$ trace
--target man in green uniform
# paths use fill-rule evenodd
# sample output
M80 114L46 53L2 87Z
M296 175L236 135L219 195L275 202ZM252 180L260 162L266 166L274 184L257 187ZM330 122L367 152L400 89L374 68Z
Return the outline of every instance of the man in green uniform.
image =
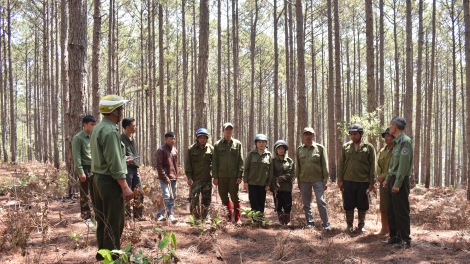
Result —
M126 203L126 216L131 218L131 210L130 206L132 202L133 212L133 218L139 220L145 220L143 217L144 203L143 205L144 196L139 171L138 171L140 164L139 160L140 160L136 150L135 141L134 137L132 136L136 131L136 126L134 118L124 118L122 122L122 126L124 131L121 135L121 141L124 143L126 151L126 160L127 168L126 181L130 189L134 191L134 200L130 203Z
M91 169L94 175L93 183L95 204L95 214L97 225L97 236L98 248L111 250L116 249L120 249L120 241L124 226L125 216L125 201L129 201L133 196L133 192L128 186L126 180L126 172L125 147L119 136L117 124L121 119L124 104L128 102L121 97L116 95L108 95L103 97L99 104L99 110L103 115L102 121L94 127L91 136L90 143L92 160ZM104 258L99 254L96 255L97 260L101 260Z
M389 244L396 244L395 247L400 248L409 248L411 240L410 235L410 210L409 199L410 187L409 176L411 175L413 163L413 148L411 140L403 131L406 126L406 120L402 117L394 117L390 123L390 134L395 137L393 150L387 177L382 185L387 188L388 194L387 212L390 229L390 238L381 242Z
M72 138L72 152L76 171L79 177L80 183L80 200L81 218L88 222L91 221L91 215L89 203L91 198L92 203L93 201L93 176L91 173L91 161L90 138L91 131L96 124L96 118L90 115L86 115L82 120L83 129Z
M228 221L230 222L232 218L232 203L230 202L228 194L230 193L230 200L234 203L235 213L235 220L236 224L241 224L240 218L241 214L240 210L241 206L238 194L239 190L239 185L242 181L244 166L243 168L242 146L241 142L236 139L232 138L233 132L233 124L229 123L225 123L223 126L223 133L224 137L214 144L214 151L212 171L212 176L214 185L218 185L220 195L222 202L226 207L228 212Z
M310 127L306 127L303 131L303 138L304 144L297 148L296 168L297 166L296 175L298 182L298 186L302 195L303 207L307 223L307 228L314 228L314 221L311 208L312 194L312 187L315 194L317 206L319 211L322 222L323 230L331 230L328 216L327 205L324 196L324 192L327 188L328 174L328 165L326 148L320 144L314 142L315 134L314 129Z
M392 151L394 144L393 140L394 138L390 133L389 127L382 134L386 144L379 152L379 156L377 160L377 181L379 182L380 204L381 219L382 227L380 231L375 233L375 235L384 235L389 232L389 228L387 214L387 197L386 188L382 186L382 184L386 177L388 173L388 169L390 161L392 155Z
M351 232L353 227L354 215L354 208L358 209L358 229L361 233L367 231L364 229L366 213L369 208L368 192L374 191L376 167L376 155L374 147L369 143L363 140L363 136L364 130L362 126L358 124L352 124L348 129L351 141L343 145L338 170L338 186L343 193L343 206L346 213L346 219L347 225L346 232Z
M209 135L207 128L199 128L196 132L196 143L189 147L186 154L185 169L185 173L188 179L188 185L192 186L191 193L192 200L191 201L190 214L191 214L197 217L206 218L208 217L208 210L211 203L212 187L211 174L214 147L207 142ZM199 207L199 197L201 194L201 201L202 207Z

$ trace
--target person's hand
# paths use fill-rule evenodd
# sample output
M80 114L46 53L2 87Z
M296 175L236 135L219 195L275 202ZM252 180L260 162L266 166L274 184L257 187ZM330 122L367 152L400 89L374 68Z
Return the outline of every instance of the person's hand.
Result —
M248 190L248 183L244 183L244 190Z
M387 188L388 182L384 180L382 183L382 186L385 188Z
M218 185L218 178L214 178L213 180L213 184L216 185Z
M382 176L378 176L377 179L378 182L381 183L386 179Z
M86 175L84 174L80 174L79 176L79 180L82 182L86 182Z
M276 194L278 193L278 189L274 189L273 193Z
M187 183L189 183L187 184L191 186L193 184L193 180L192 179L188 179Z
M265 189L266 193L268 191L270 191L270 187L268 186L266 186Z
M125 187L122 187L122 190L124 198L127 201L125 202L129 202L132 199L134 194L133 193L131 189L127 186L123 186Z
M337 183L339 190L340 188L341 193L342 192L344 191L343 182L341 181L342 182L338 182L338 185Z
M241 184L242 180L242 178L237 178L236 182L237 184Z
M279 179L277 177L275 180L278 185L279 183Z
M398 193L400 188L393 186L392 189L392 193Z
M165 177L164 182L164 183L168 185L168 183L169 185L171 181L170 181L169 177Z
M369 189L369 192L375 192L375 185L374 184L370 184L369 187L368 191Z
M328 187L326 182L323 182L323 187L325 191L326 191Z
M132 157L133 156L126 156L126 164L132 164L134 160Z

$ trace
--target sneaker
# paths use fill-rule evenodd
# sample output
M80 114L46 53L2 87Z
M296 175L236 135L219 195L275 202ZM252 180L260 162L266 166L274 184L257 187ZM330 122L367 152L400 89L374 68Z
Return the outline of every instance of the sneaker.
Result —
M325 224L327 225L323 225L323 230L326 231L330 231L331 229L330 224Z
M169 215L168 218L168 220L172 222L176 222L177 220L173 215Z
M364 225L358 225L358 231L361 232L367 232L367 231L364 227Z
M410 242L401 241L394 245L395 248L400 249L407 249L411 247Z
M381 240L381 243L388 244L394 244L399 243L398 239L395 237L391 238L385 240Z
M92 222L91 218L86 218L84 221L84 223L91 223Z
M352 231L353 227L352 225L347 225L346 229L345 230L346 233L351 233L353 230Z
M166 220L164 216L162 215L158 216L157 219L158 221L162 221Z
M306 228L309 229L314 228L314 223L307 223L307 224Z

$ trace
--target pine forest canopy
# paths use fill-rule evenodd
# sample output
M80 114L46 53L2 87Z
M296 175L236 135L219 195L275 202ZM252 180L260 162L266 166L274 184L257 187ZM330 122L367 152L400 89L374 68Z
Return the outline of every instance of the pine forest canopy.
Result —
M414 182L428 186L458 185L468 182L468 102L469 91L466 70L466 22L465 1L443 0L436 1L386 0L347 1L331 0L279 1L273 0L218 1L96 0L1 0L1 22L0 69L2 130L0 151L4 161L25 161L34 159L59 165L64 160L70 169L69 148L71 137L81 129L80 119L86 114L99 116L97 105L100 97L111 92L131 100L125 107L125 116L135 117L138 125L136 138L143 163L149 165L155 163L155 152L167 130L177 133L177 148L185 150L194 140L195 130L202 125L209 128L212 143L222 136L221 124L227 121L235 123L235 137L241 140L246 152L254 148L253 138L256 133L266 133L270 148L278 138L288 141L291 156L295 155L295 146L300 146L302 127L311 126L316 130L316 141L328 147L331 178L335 178L339 149L349 139L343 129L352 122L361 122L368 132L368 139L378 148L383 145L379 135L393 116L404 116L408 122L406 132L415 143Z

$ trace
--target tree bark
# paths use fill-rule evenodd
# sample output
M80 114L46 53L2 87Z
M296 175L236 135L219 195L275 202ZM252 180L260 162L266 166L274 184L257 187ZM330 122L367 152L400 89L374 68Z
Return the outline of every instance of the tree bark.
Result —
M16 115L15 107L15 103L14 101L16 96L14 92L13 85L13 73L12 64L11 41L11 4L10 0L8 0L7 5L7 12L8 12L7 16L8 36L8 59L9 65L8 69L9 73L8 75L9 79L9 89L10 97L9 95L10 105L10 143L11 161L16 163L17 155L17 135L16 122L15 113Z
M87 1L79 0L69 0L69 23L70 27L68 41L69 65L69 69L68 73L69 77L69 90L70 98L74 98L70 102L70 110L68 114L69 123L69 127L66 145L66 162L68 163L69 173L70 177L76 178L76 174L73 165L71 140L74 134L81 130L81 124L80 120L83 118L85 111L85 106L84 102L85 92L87 88Z
M298 92L297 96L298 100L298 126L302 129L307 126L308 120L307 113L305 83L305 56L304 23L302 8L302 0L296 0L296 15L297 47L297 60L298 64L297 71L297 86ZM295 135L300 137L302 132L300 131Z
M334 45L335 49L334 53L335 67L335 97L334 101L335 107L335 122L332 123L334 127L337 132L335 148L336 148L335 152L340 154L342 146L342 139L336 127L336 123L343 121L342 113L341 90L341 52L340 39L339 16L339 0L333 0L334 24ZM336 155L336 164L338 164L339 159L339 155ZM330 77L333 78L333 75ZM329 44L332 45L333 43ZM333 59L333 57L330 58Z
M158 24L159 58L159 73L158 82L160 93L160 118L159 122L160 132L160 136L161 142L164 142L164 135L166 132L165 102L164 77L164 64L165 66L164 57L164 47L163 38L164 34L163 25L163 7L160 2L158 5Z
M328 104L328 152L329 156L328 158L330 173L330 178L332 181L336 181L336 149L335 145L336 141L335 108L334 110L335 103L335 99L334 95L335 91L334 82L334 72L333 49L333 35L332 12L332 0L328 0L327 4L328 36L328 64L329 62L328 71L328 86L327 90Z
M256 44L256 40L258 17L258 13L259 9L257 0L254 0L254 13L255 14L251 13L250 40L250 59L251 69L250 92L250 109L249 126L248 139L250 140L254 138L254 134L255 114L254 116L255 111L254 107L255 95L254 91L255 89L255 68ZM259 120L262 117L258 116ZM258 106L262 104L259 102Z
M374 45L373 41L374 37L373 30L373 21L372 4L372 0L365 0L366 25L366 40L367 52L366 56L367 62L367 96L368 100L367 105L367 112L371 113L376 110L375 90L374 73Z
M404 118L406 119L407 125L407 134L412 140L414 139L413 132L413 110L412 108L414 100L413 99L414 94L413 89L413 54L412 31L412 0L406 0L406 78L406 82L405 99L404 97L405 105ZM410 183L413 188L416 184L415 177L415 173L412 173L410 179Z
M470 65L470 23L469 0L463 0L464 11L465 33L465 52L466 56L465 59L466 65ZM470 67L466 66L466 93L467 101L470 97ZM467 106L466 116L467 114L466 126L470 125L470 107L468 107L468 101ZM467 180L467 201L470 201L470 180ZM467 139L470 138L470 129L467 129ZM470 144L467 144L467 152L470 152ZM470 171L466 171L467 178L469 174L470 176ZM467 169L470 168L468 165Z
M415 126L414 149L413 156L414 160L413 168L414 182L417 183L421 180L417 178L417 175L421 175L419 166L420 160L421 137L422 117L422 68L423 39L424 38L423 23L423 0L419 0L418 17L419 15L418 24L418 42L417 73L416 82L417 86L416 93L416 114L415 119L416 121Z
M101 33L101 0L94 0L93 27L93 35L92 58L92 113L95 118L99 121L100 117L99 109L100 91L100 85L99 81L100 75L100 55Z
M428 90L427 94L428 94L427 100L428 102L428 109L427 115L428 123L426 127L430 128L432 118L433 106L433 91L435 67L435 61L436 31L436 1L433 1L432 20L432 38L431 49L430 76ZM426 133L426 140L424 144L425 145L426 165L426 169L425 174L426 178L425 183L425 188L429 188L430 184L431 172L431 133Z
M208 74L209 43L209 0L201 0L200 3L199 40L199 46L198 75L195 94L196 112L195 129L202 127L207 127L207 115L205 115L205 110L206 106L205 101L205 96Z
M279 62L278 39L278 27L277 4L277 0L273 0L274 9L273 7L274 33L274 40L273 38L274 46L274 75L273 79L274 89L274 110L273 108L274 114L274 139L276 140L280 139L279 134L280 127L279 126Z
M233 76L234 110L234 117L233 115L234 124L236 127L234 137L240 137L241 135L240 112L240 107L239 86L238 88L239 80L239 59L238 57L239 53L238 40L239 42L238 35L238 0L232 0L232 38L233 68Z

